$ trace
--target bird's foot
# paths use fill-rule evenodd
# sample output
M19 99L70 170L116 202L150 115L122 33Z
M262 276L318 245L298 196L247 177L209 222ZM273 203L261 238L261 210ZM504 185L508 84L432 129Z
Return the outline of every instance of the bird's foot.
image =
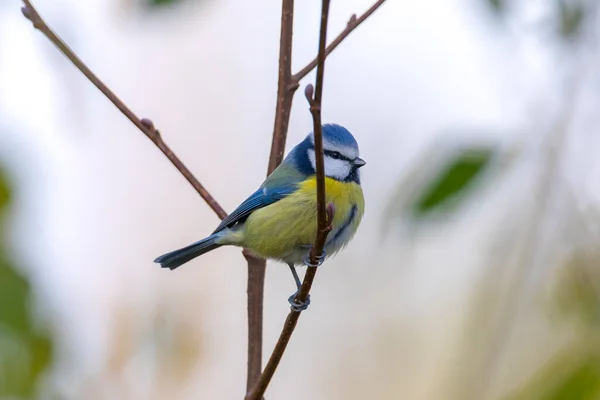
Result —
M288 298L288 302L289 302L291 306L291 310L295 312L301 312L307 309L310 304L310 294L304 302L300 302L296 299L297 293L298 295L299 290L293 294Z
M318 267L323 264L324 260L325 260L326 254L324 250L323 251L320 255L315 257L316 261L316 263L312 263L310 259L310 251L304 259L304 264L308 267Z

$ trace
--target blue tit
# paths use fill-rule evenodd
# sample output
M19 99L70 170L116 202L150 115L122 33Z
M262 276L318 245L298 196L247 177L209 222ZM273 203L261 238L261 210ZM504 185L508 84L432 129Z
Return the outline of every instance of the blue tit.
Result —
M260 258L284 261L289 265L299 290L301 284L294 266L308 264L307 256L316 238L317 228L317 209L314 134L310 132L305 139L293 148L277 169L270 174L258 189L218 225L211 235L186 247L165 254L154 260L164 268L174 269L198 256L225 245L239 246L247 249ZM319 264L345 247L355 234L363 216L365 204L358 170L367 163L359 157L359 146L352 134L345 128L336 124L326 124L322 126L323 137L326 204L333 203L335 211L331 230L327 238ZM289 297L293 307L295 294ZM299 308L306 309L308 302Z

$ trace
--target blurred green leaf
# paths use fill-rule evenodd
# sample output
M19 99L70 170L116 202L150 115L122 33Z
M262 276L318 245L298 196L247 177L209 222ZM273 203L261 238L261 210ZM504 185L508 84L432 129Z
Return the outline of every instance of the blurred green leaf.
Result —
M600 395L600 357L597 340L588 338L583 340L573 348L569 348L560 353L549 362L531 379L518 389L515 394L509 396L506 400L597 400Z
M10 191L7 179L6 178L0 171L0 213L3 211L8 204L11 198L10 195Z
M504 0L486 0L486 1L493 11L499 14L503 13L506 7L506 1Z
M24 333L29 331L30 327L26 308L29 285L9 264L6 258L3 246L4 244L0 242L0 323L17 332ZM10 191L7 178L0 172L0 221L10 201ZM4 236L0 234L0 239Z
M417 197L411 208L413 216L422 217L432 212L446 207L451 204L455 204L459 200L463 198L473 183L482 173L489 164L494 153L493 149L489 148L471 148L463 151L447 164L442 170L425 188Z
M577 2L565 0L558 0L559 16L559 32L564 38L569 39L576 37L580 32L585 15L586 15L585 8L582 2L578 1Z
M53 348L53 344L48 335L38 334L34 334L31 338L30 344L31 360L29 367L33 376L36 377L46 369L51 360Z
M6 260L0 259L0 323L12 330L19 333L24 334L31 330L30 322L28 317L27 300L29 293L29 286L26 280L22 277L10 266ZM4 257L1 249L0 251L0 257Z
M567 261L565 266L557 274L558 284L552 295L553 312L562 317L575 318L586 327L591 328L600 326L600 266L597 252L588 252L580 251L574 253Z
M37 330L29 307L32 292L28 280L18 272L8 259L3 241L3 235L0 235L0 381L0 398L14 396L25 398L31 398L35 393L38 379L50 364L53 352L53 343L50 336ZM8 181L0 170L0 227L4 226L1 221L11 198Z
M560 384L556 387L555 391L544 398L546 400L595 400L600 393L600 365L597 356L584 361L570 372Z
M559 314L562 318L562 324L572 317L582 322L573 332L577 334L569 341L569 345L543 364L537 373L516 391L508 400L600 400L600 342L598 334L598 324L600 315L600 295L599 286L600 271L598 267L598 250L594 248L575 249L566 260L565 266L556 273L557 284L551 292L553 305L558 305Z
M162 6L171 5L176 3L180 3L185 0L147 0L149 6Z

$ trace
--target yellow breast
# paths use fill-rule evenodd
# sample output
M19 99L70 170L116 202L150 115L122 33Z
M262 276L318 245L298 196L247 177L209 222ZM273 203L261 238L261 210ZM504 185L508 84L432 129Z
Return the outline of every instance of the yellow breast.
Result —
M310 245L315 241L317 228L316 185L316 177L311 177L300 184L296 192L273 204L255 211L247 219L243 230L239 232L238 244L251 250L262 257L281 259L287 262L293 262L292 258L296 258L300 247ZM326 203L334 203L335 209L333 229L327 239L338 238L342 246L351 238L358 227L364 211L364 200L361 186L352 182L342 182L326 177Z

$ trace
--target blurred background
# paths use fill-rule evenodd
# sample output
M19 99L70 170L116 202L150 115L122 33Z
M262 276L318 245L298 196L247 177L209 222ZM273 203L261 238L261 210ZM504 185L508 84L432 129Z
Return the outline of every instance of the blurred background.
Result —
M426 0L387 2L327 59L323 121L342 123L357 137L367 166L361 170L367 206L361 229L349 247L321 268L312 291L313 305L303 315L266 395L272 399L399 399L450 400L515 399L600 399L600 136L600 76L598 3L591 0ZM246 265L237 248L222 248L172 273L153 264L154 257L205 236L219 220L157 149L90 84L20 13L21 1L1 1L0 5L0 399L239 399L244 396L246 372ZM140 116L152 119L169 145L229 212L263 181L266 172L275 108L280 7L277 1L186 0L36 0L40 13L90 67ZM289 308L286 298L296 289L285 265L267 264L264 333L265 360L276 341ZM316 55L320 1L296 3L293 69L298 71ZM311 130L312 121L301 89L292 112L287 151ZM330 38L343 29L350 15L368 9L371 0L345 0L331 4ZM314 71L302 83L314 81Z

